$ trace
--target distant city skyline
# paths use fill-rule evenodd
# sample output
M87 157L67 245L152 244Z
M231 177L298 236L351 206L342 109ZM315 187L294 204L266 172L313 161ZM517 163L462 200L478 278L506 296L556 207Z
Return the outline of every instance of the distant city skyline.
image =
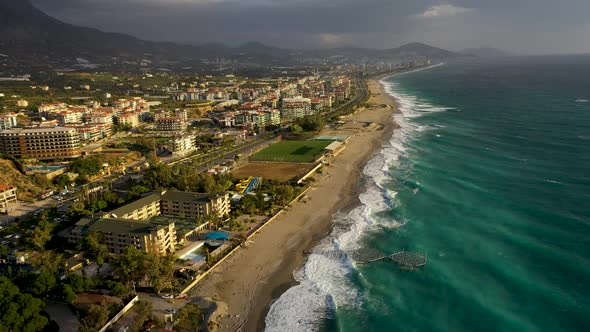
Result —
M590 2L583 0L568 0L560 2L545 0L470 0L443 1L423 0L407 1L395 0L214 0L32 0L33 4L54 17L69 23L97 28L105 31L125 33L148 40L181 42L190 44L223 43L232 46L251 41L256 41L283 48L324 48L344 46L387 48L410 42L421 42L456 51L466 48L492 47L520 54L549 54L590 53L590 22L586 15L590 10Z

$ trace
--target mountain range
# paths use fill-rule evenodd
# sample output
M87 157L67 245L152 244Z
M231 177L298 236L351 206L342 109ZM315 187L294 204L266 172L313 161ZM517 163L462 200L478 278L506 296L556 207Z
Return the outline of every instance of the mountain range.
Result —
M108 33L95 29L67 24L46 14L32 5L28 0L0 0L0 53L15 56L21 59L38 62L68 59L83 58L95 62L109 61L114 57L133 60L149 58L153 63L196 62L204 58L225 58L266 64L270 60L287 62L310 58L344 57L349 59L366 58L389 60L422 57L433 59L443 59L461 56L460 54L420 43L407 44L400 47L382 50L349 47L311 50L294 50L277 48L254 42L249 42L237 47L230 47L220 44L191 45L168 42L157 42L142 40L122 33Z

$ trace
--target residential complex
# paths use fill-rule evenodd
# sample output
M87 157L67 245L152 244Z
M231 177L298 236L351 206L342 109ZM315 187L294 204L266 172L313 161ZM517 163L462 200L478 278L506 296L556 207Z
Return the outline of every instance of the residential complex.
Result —
M87 233L96 232L104 233L105 243L109 251L116 254L120 253L128 246L132 245L145 252L155 252L159 253L174 252L176 243L183 239L177 237L174 219L158 220L158 216L168 216L193 220L193 229L195 229L212 215L220 218L230 214L230 200L228 194L221 194L217 195L167 190L152 192L152 193L117 209L111 211L99 217L82 219L65 235L71 243L78 243ZM197 222L198 218L201 222Z
M142 251L148 253L153 253L164 254L175 251L176 239L176 231L174 222L163 224L153 223L146 221L135 221L126 219L114 218L85 218L78 222L69 233L67 237L70 242L75 243L79 243L85 235L94 232L99 232L105 237L103 242L111 253L118 254L122 253L128 246L133 246Z
M281 111L281 116L284 121L291 121L297 118L299 118L313 114L311 106L311 100L308 98L304 98L300 97L298 98L287 98L283 99L283 103Z
M76 158L80 156L80 138L75 128L54 127L53 128L15 129L9 129L0 131L0 153L8 154L18 158L29 159L46 160Z
M168 191L161 196L160 207L161 213L165 215L173 215L184 216L190 218L206 218L209 216L213 215L221 218L230 213L230 202L228 194L215 195L176 191Z

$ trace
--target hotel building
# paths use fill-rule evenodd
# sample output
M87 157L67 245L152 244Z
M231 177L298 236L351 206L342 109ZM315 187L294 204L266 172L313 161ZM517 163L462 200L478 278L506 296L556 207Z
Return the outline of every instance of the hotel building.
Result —
M13 156L17 158L30 159L45 160L75 158L80 156L80 140L76 129L72 128L55 127L53 128L15 129L9 129L0 131L0 153L5 153Z
M176 229L174 220L159 221L154 217L163 216L168 216L193 219L200 218L205 218L210 215L215 215L219 217L223 217L230 213L230 201L228 193L217 195L164 190L164 191L155 192L119 208L111 211L100 217L83 219L79 222L65 235L70 242L77 243L86 235L92 232L99 232L105 235L105 243L109 251L116 254L123 252L127 246L133 246L145 252L155 252L163 254L170 252L174 252L177 241ZM195 222L195 228L200 225Z
M162 224L114 218L84 218L76 224L67 237L70 242L75 243L79 243L85 235L94 232L102 233L104 237L103 243L111 253L118 254L124 252L127 247L132 246L146 253L156 253L164 255L175 251L176 237L175 223Z

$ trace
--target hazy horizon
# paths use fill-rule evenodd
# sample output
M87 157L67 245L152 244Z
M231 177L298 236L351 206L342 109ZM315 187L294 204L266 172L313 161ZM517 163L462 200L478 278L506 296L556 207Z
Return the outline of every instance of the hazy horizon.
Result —
M482 0L465 0L447 1L417 0L410 3L400 0L368 0L361 2L350 0L331 1L325 0L89 0L31 0L33 4L50 15L67 23L96 28L105 31L129 34L145 40L166 41L194 44L220 43L232 46L254 41L277 47L297 49L330 48L347 46L368 48L385 49L412 42L419 42L454 51L470 48L491 47L515 54L567 54L590 53L590 25L584 13L590 12L590 2L579 0L569 0L567 5L545 0L488 1Z

